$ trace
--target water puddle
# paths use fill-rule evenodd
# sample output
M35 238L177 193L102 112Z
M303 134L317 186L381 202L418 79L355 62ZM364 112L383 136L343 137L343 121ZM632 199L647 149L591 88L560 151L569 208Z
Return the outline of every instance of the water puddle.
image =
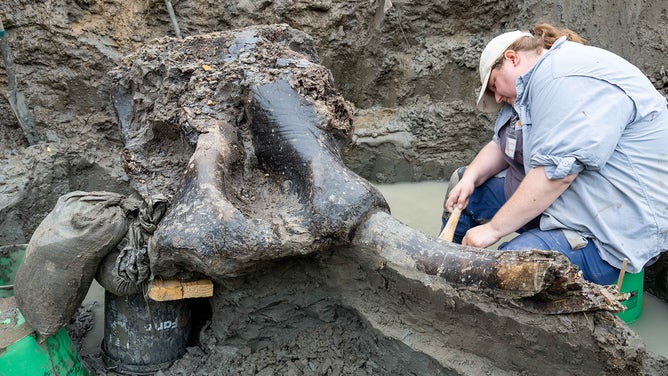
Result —
M402 222L429 235L437 237L440 231L443 200L447 183L440 181L432 181L428 182L387 184L377 184L376 186L385 197L389 204L392 214ZM668 315L668 304L645 291L643 295L643 311L639 319L628 326L643 338L648 350L668 358L668 341L664 340L668 337L668 323L666 319Z

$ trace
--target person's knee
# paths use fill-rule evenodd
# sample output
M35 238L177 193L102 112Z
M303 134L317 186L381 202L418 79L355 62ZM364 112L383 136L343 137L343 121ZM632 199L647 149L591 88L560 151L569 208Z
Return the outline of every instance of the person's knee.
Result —
M583 272L583 277L587 280L599 284L605 285L613 283L617 276L618 270L610 265L601 258L597 248L590 239L585 247L574 250L561 230L556 230L542 231L538 229L532 229L519 235L512 240L499 246L498 250L528 250L532 249L557 251L567 257L572 264L577 265L579 269Z
M566 246L570 251L570 246L567 241L563 241L553 234L552 231L541 231L538 229L532 229L521 234L509 241L500 245L498 249L501 250L527 250L531 249L544 250L553 250L562 252L566 250Z

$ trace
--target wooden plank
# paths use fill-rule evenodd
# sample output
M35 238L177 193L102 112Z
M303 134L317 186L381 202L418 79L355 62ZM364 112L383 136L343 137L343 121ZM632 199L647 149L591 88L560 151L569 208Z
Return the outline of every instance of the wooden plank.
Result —
M172 279L167 280L159 279L155 279L150 283L148 295L152 300L159 301L168 301L194 298L211 297L213 294L213 282L207 279L203 279L194 281L183 281Z

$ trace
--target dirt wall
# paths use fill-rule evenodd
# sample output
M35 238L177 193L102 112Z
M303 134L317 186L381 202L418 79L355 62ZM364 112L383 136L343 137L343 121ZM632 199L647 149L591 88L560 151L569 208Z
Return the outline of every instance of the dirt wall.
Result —
M473 105L478 84L477 59L486 41L502 30L528 27L542 21L569 27L586 37L591 44L612 50L639 66L664 95L668 90L665 56L668 52L668 3L660 0L611 2L600 0L572 1L449 1L445 2L396 0L350 1L204 1L182 0L173 4L183 36L262 23L285 23L313 35L322 63L332 71L337 88L356 107L356 142L345 151L345 162L360 175L376 183L446 179L455 168L467 163L490 137L493 118L477 111ZM6 99L0 102L0 244L26 243L39 223L53 207L58 197L74 190L103 190L131 194L127 176L120 167L121 137L109 97L110 79L107 72L144 42L174 33L165 5L159 0L55 0L45 1L9 0L0 2L0 13L13 57L18 84L32 112L42 143L29 147ZM6 95L7 79L3 64L0 68L0 92Z
M662 0L609 2L604 0L514 1L454 1L400 0L337 1L325 0L205 1L185 0L173 2L183 36L264 23L286 23L313 36L323 65L331 69L338 89L356 108L356 141L346 152L346 163L365 178L379 182L412 181L445 178L457 166L467 163L491 135L492 117L478 113L473 104L478 84L477 59L486 41L501 31L528 27L542 20L569 27L586 37L592 45L608 48L638 65L664 95L668 88L665 59L668 48L668 3ZM50 0L44 1L8 0L0 2L0 13L13 56L18 83L33 114L41 143L29 147L6 99L0 100L0 244L25 243L61 195L76 190L102 190L131 194L127 176L120 167L122 140L109 98L110 79L107 73L126 55L146 41L174 33L163 2L148 0ZM465 338L465 332L458 331L461 315L468 312L473 324L484 324L494 329L485 315L498 313L495 305L487 311L458 299L426 304L425 312L449 323L448 330L426 326L425 317L404 316L417 322L414 330L442 330L441 341ZM387 308L372 302L358 309L364 328L402 343L411 342L409 334L396 331L410 323L388 321L381 311ZM360 289L332 294L337 300L326 304L345 317ZM489 365L501 359L502 348L490 348L491 355L479 363L488 370L515 371L516 364ZM541 339L554 335L571 335L569 330L599 324L565 318L559 328L569 328L563 333L540 333ZM377 271L359 278L380 283L363 288L373 292L391 280ZM486 341L467 339L464 345L445 344L456 354L464 348L464 356ZM433 351L444 344L424 335L423 352ZM519 323L506 312L500 314L509 321L493 334L501 336L503 329ZM583 369L596 373L599 366L577 356L572 370L580 363L594 364ZM588 339L585 345L596 360L602 356L593 341ZM3 65L0 69L0 92L6 93L7 79ZM404 317L403 307L421 302L402 302L391 308ZM537 333L540 322L520 324L531 333ZM542 353L551 349L531 347L518 354ZM438 316L438 308L454 309L452 316ZM411 295L393 289L386 299ZM432 354L442 365L446 355ZM528 338L513 332L521 342ZM411 292L411 283L400 284ZM448 296L432 291L428 295ZM463 372L452 368L452 375ZM262 280L253 286L261 289ZM355 286L354 280L344 286Z
M262 23L287 23L313 36L323 64L332 71L339 91L357 108L357 142L346 151L346 162L363 177L378 182L411 181L442 179L458 166L465 164L490 137L492 118L477 111L473 105L478 84L477 59L486 41L503 29L526 28L541 20L570 27L588 38L592 44L611 49L637 64L665 94L668 83L664 65L668 47L667 20L668 5L661 0L641 2L571 1L450 1L446 2L381 0L371 1L182 1L174 2L175 11L183 36ZM28 148L7 100L0 101L0 149L2 185L0 189L0 244L24 243L59 196L70 191L99 189L123 192L128 190L127 180L117 161L122 143L109 98L109 70L144 41L174 33L163 1L76 0L29 1L10 0L0 3L0 12L13 56L18 83L33 114L42 144ZM6 89L5 67L0 67L0 88Z

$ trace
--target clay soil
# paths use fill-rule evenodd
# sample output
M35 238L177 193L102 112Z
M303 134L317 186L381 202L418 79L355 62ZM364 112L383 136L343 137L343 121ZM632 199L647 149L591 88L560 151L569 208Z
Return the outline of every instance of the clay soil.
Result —
M500 31L522 28L544 21L572 28L595 45L612 50L639 66L664 95L668 87L665 58L668 53L668 6L665 1L519 1L328 1L285 0L249 1L173 0L182 35L187 36L259 24L286 23L313 36L322 64L331 70L339 92L355 107L355 142L345 153L346 163L361 176L377 183L446 179L455 168L467 163L491 135L492 117L478 113L473 104L478 84L477 58L485 42ZM208 320L203 320L198 342L191 345L181 359L155 375L427 375L532 374L516 364L544 355L551 344L565 343L573 357L562 362L577 374L662 374L668 367L665 359L645 355L638 339L605 315L589 319L564 316L555 325L552 318L525 316L513 319L514 311L491 304L492 298L468 305L466 295L432 293L441 300L416 313L424 300L392 291L392 279L372 271L342 285L349 287L372 279L368 292L390 291L360 315L351 300L359 295L336 290L327 282L345 271L321 266L322 260L308 260L300 271L285 275L290 266L279 262L257 275L217 285ZM164 2L148 0L59 0L47 1L9 0L0 2L0 14L10 44L19 86L34 117L40 142L29 146L7 101L0 99L0 245L25 243L62 194L78 190L133 194L119 158L123 143L110 99L110 79L107 74L123 57L154 38L175 35ZM610 359L634 358L635 369L614 369L615 362L598 359L614 368L601 369L578 356L577 348L596 348L596 341L617 343L609 333L617 333L630 343L611 346ZM79 346L95 325L91 307L82 307L68 328ZM581 338L568 330L593 331L595 326L597 339L591 343L548 342L552 336ZM519 350L526 360L504 358L503 343L511 337L530 344ZM456 328L486 324L498 330L485 338L470 338ZM100 352L84 356L85 363L98 375L115 374L103 364ZM666 292L665 259L652 287L660 297ZM411 338L437 333L447 340L415 346ZM547 346L530 346L531 336L545 335ZM3 65L0 69L0 92L6 93L7 79ZM293 282L275 282L276 275L294 277ZM505 337L500 332L509 328L518 328ZM406 283L406 291L423 291ZM433 318L430 324L419 317Z

